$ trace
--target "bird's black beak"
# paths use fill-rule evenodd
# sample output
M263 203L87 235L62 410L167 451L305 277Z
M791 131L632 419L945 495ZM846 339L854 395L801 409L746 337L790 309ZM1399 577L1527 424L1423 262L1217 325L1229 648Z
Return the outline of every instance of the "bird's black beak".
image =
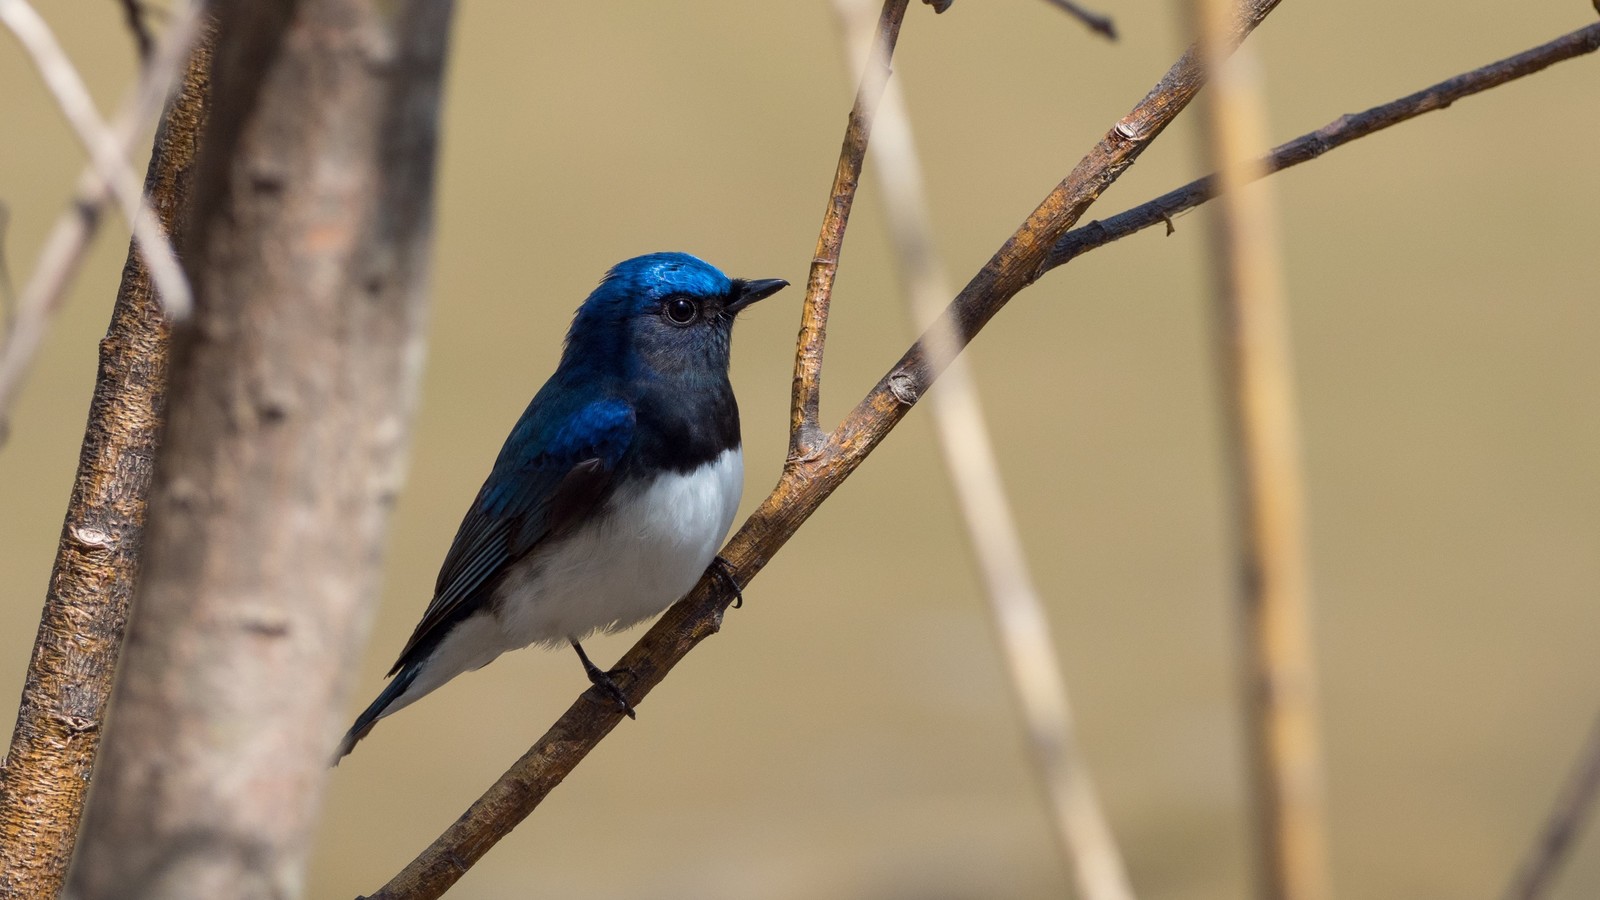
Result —
M775 293L789 285L788 281L781 279L764 279L752 281L735 280L726 309L735 314L750 305Z

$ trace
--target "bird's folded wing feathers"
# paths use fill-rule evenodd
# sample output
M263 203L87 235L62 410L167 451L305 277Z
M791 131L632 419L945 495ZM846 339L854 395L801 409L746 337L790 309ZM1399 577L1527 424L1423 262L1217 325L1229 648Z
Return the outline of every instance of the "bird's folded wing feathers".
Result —
M635 419L632 407L615 398L599 399L571 409L558 409L536 397L506 442L492 472L463 521L441 568L433 599L389 674L393 675L427 647L435 633L448 628L464 610L477 609L500 573L510 564L522 558L547 537L561 533L585 520L609 495L618 464L632 442Z

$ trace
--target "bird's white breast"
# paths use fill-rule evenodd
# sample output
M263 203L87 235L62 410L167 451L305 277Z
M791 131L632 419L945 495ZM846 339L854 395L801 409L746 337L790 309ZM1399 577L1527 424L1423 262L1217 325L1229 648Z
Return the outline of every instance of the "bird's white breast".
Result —
M737 446L690 473L667 473L650 480L636 479L619 486L601 513L572 533L531 554L511 570L495 594L496 619L510 647L581 639L595 630L624 628L657 614L684 596L695 584L717 552L735 517L743 485L742 451Z

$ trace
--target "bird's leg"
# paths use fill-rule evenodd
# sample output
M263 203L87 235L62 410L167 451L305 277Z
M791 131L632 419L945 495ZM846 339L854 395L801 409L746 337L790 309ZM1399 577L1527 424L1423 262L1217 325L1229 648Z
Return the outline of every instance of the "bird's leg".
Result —
M620 710L631 719L636 719L636 713L620 687L614 681L610 673L602 670L591 661L577 640L573 639L569 641L577 653L584 668L586 674L592 685L598 688L613 699Z
M732 572L732 565L720 555L713 558L709 568L736 597L732 607L736 609L742 608L744 600L741 589Z

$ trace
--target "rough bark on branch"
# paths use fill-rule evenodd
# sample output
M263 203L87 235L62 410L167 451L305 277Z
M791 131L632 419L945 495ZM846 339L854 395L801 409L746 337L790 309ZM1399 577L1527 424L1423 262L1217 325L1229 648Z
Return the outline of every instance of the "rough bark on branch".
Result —
M0 785L0 897L53 897L59 892L72 851L95 758L138 569L148 494L165 402L168 328L141 256L131 245L108 330L100 345L99 369L76 475ZM199 131L204 120L210 65L210 45L205 37L192 54L178 92L158 131L144 189L167 234L173 234L188 196Z
M1049 250L1193 98L1204 80L1193 51L1184 55L1141 102L1108 132L971 280L945 311L959 351L1010 299L1041 275ZM922 397L939 373L919 340L813 452L790 457L776 487L721 551L734 584L748 584L826 498L853 472ZM497 842L527 816L618 723L622 713L581 696L518 761L431 845L369 900L416 900L439 897ZM631 704L636 706L694 646L719 630L723 613L733 599L732 584L720 577L709 577L670 609L617 664L618 682ZM1242 10L1234 32L1241 40L1278 5L1279 0L1250 0ZM815 374L797 368L796 381L816 382ZM810 355L804 365L820 368L821 356ZM803 329L798 354L805 354L808 343Z
M107 740L69 888L81 900L294 897L300 889L327 768L374 599L387 515L398 488L421 358L438 111L451 0L304 0L272 3L235 0L219 6L211 107L196 171L186 259L198 295L195 317L174 331L168 426L157 469L144 565Z

